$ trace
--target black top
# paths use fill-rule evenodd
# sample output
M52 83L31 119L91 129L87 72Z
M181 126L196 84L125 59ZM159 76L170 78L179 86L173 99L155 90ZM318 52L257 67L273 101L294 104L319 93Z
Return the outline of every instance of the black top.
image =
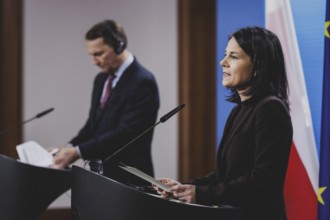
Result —
M292 141L292 137L293 133L291 119L287 108L281 100L273 96L269 96L264 98L254 98L244 101L233 108L227 120L222 138L217 155L216 167L215 171L204 177L194 180L193 184L197 185L196 190L196 202L202 204L224 204L242 207L243 217L244 220L279 220L286 219L283 191L284 183Z

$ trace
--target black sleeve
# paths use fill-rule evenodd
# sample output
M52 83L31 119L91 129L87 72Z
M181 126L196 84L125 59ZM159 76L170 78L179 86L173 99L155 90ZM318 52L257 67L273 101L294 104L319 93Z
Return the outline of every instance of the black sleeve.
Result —
M82 128L81 128L76 136L72 138L69 142L70 143L74 146L79 145L77 144L85 142L90 139L91 135L91 120L93 108L93 103L97 101L95 99L99 96L95 93L97 93L104 88L98 88L101 84L102 86L102 78L104 74L101 73L96 76L93 83L93 89L91 98L91 102L89 112L89 116L86 121Z

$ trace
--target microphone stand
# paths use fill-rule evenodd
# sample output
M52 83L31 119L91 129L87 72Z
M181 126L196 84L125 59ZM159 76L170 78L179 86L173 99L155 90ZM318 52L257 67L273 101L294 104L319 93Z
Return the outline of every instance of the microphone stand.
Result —
M49 108L51 109L48 109L40 113L39 113L35 116L20 123L18 123L0 132L0 136L4 135L5 134L9 131L13 129L23 125L33 120L41 117L49 113L55 109L53 108Z
M168 113L160 118L160 119L157 123L150 127L146 130L133 139L125 145L124 146L120 148L108 157L107 158L103 160L103 164L104 163L115 156L116 155L127 147L138 139L145 134L158 125L158 124L163 123L166 121L175 114L179 111L184 107L185 107L185 104L181 104L181 105L177 107L173 110Z
M103 163L100 159L87 161L88 165L89 163L90 170L101 175L103 174L103 164L110 160L112 158L130 145L137 140L142 136L151 130L158 125L158 124L163 123L179 111L184 107L185 107L185 104L181 104L181 105L177 107L165 115L161 117L159 121L155 124L150 127L134 138L122 147L120 148L112 154L103 160Z
M140 134L125 145L116 151L104 160L103 163L107 161L116 155L123 150L132 143L134 142L142 136L148 132L162 122L160 121L158 122Z

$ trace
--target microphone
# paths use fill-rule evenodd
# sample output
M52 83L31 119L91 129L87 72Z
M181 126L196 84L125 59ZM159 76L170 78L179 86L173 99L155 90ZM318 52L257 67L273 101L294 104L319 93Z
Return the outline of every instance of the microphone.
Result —
M117 151L112 154L104 160L103 159L103 164L107 161L114 157L116 155L127 147L138 139L152 129L158 125L158 124L163 123L166 121L175 114L183 108L185 107L185 104L181 104L181 105L177 107L165 115L161 117L159 121L157 123L150 127L140 134L125 145L117 150Z
M42 112L37 114L35 117L35 118L39 118L42 117L47 114L53 111L54 109L55 108L52 108L48 109Z
M35 116L22 122L12 126L0 132L0 136L1 136L8 132L8 131L23 125L35 119L40 118L49 113L53 111L54 109L55 108L50 108L44 111L39 113Z
M160 122L164 123L166 121L175 114L183 108L185 107L185 104L181 104L181 105L177 107L165 115L160 118Z

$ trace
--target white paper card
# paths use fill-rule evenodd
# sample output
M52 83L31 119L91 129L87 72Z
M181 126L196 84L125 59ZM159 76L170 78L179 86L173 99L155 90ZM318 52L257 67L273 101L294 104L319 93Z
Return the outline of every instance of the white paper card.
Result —
M44 148L36 142L34 141L29 141L22 144L16 146L17 151L20 161L26 163L38 166L45 167L49 167L53 162L53 156Z
M141 171L134 167L129 166L122 163L121 162L121 166L120 164L119 167L141 178L147 181L152 184L153 184L157 186L165 191L169 192L169 187L166 185L162 183L158 180Z

